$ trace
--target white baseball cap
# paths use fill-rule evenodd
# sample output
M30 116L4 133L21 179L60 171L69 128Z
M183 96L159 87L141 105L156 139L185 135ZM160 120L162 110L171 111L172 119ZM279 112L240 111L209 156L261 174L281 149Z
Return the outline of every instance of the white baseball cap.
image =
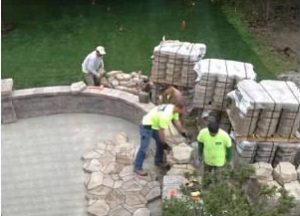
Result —
M96 46L96 50L101 54L99 55L105 55L106 53L104 47L100 46L99 46L97 48Z

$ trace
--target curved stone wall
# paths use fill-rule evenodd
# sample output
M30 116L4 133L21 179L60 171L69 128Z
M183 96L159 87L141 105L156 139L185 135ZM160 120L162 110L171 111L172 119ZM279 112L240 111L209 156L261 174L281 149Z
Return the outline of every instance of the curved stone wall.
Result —
M11 78L6 80L2 80L2 105L1 107L2 123L8 123L16 121L20 119L54 114L65 113L97 113L119 117L137 124L141 121L143 115L149 111L149 110L155 106L151 103L145 104L139 103L138 96L118 90L106 88L101 90L87 88L83 85L59 86L34 88L12 91L12 82Z

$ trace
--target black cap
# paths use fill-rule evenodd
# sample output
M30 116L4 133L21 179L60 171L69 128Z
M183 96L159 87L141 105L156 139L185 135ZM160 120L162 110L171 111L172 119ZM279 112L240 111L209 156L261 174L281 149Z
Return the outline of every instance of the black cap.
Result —
M211 122L209 122L208 125L208 129L210 133L216 134L218 132L219 128L219 124L215 121Z

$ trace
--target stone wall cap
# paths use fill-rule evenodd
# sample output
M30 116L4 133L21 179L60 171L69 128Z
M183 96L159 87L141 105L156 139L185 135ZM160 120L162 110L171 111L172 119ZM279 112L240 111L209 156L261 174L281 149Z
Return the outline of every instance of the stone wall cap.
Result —
M7 79L2 79L1 82L1 95L4 96L8 96L12 95L13 81L13 79L9 78Z
M16 90L13 92L13 96L14 98L18 98L32 96L52 95L54 95L70 93L70 86L51 86L47 87L43 87L24 89L20 90Z
M151 103L145 104L139 102L138 96L133 94L116 89L107 88L103 88L102 90L86 88L82 92L83 94L94 95L104 95L113 98L124 100L124 102L133 104L137 107L142 109L146 111L144 112L149 112L155 105Z

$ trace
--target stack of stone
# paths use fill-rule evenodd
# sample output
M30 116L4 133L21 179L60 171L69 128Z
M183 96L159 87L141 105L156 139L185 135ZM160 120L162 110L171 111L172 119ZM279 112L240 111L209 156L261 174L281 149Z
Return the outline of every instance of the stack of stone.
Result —
M259 197L259 192L262 188L266 186L270 187L274 187L278 190L273 197L269 197L265 200L266 202L264 208L271 209L277 204L280 197L279 189L283 187L289 194L295 198L294 202L295 202L296 206L292 209L288 215L293 216L298 216L300 211L300 191L299 174L300 168L296 172L295 166L290 163L286 162L280 162L273 170L271 164L261 162L253 164L253 166L255 171L249 182L247 186L247 194L251 200L255 200Z
M148 78L146 75L142 75L141 72L137 72L125 73L121 71L111 71L106 74L106 76L101 81L103 85L113 88L128 92L137 95L139 93L143 84L143 80L148 80Z
M167 162L171 167L172 168L168 171L167 175L179 175L184 176L185 173L192 173L195 171L195 167L192 165L193 161L193 148L189 145L186 144L186 140L180 135L175 127L171 124L166 132L165 136L166 142L169 146L171 150L168 152L166 158Z
M276 135L281 137L288 138L295 136L300 123L300 92L297 88L294 83L282 81L261 81L259 84L251 80L243 80L237 84L237 89L231 92L227 95L230 101L230 105L228 107L228 112L233 128L238 136L250 136L254 134L258 136L267 138Z
M161 196L161 191L159 182L155 181L156 176L152 173L146 177L141 178L134 173L132 164L135 151L135 146L129 142L127 135L124 133L120 133L112 140L108 140L97 144L95 148L88 151L82 156L84 163L83 168L85 172L85 179L84 183L87 191L86 194L86 198L88 202L87 212L91 215L97 216L102 215L118 216L119 215L132 216L142 215L149 216L150 212L146 205L148 203Z
M159 45L154 48L153 55L153 63L151 73L151 79L154 83L163 84L173 85L185 87L193 88L195 83L196 78L196 74L194 73L193 68L196 62L203 58L206 52L206 45L198 43L181 42L177 40L168 40L166 41L162 41Z
M294 163L296 155L300 148L300 143L281 143L269 141L250 141L246 140L242 141L237 141L234 139L237 155L236 153L237 158L236 162L242 164L246 163L263 162L272 163L270 164L276 165L280 162L284 161Z
M208 110L221 111L225 111L226 106L226 95L235 88L236 83L240 81L245 79L254 80L256 79L256 75L251 64L241 62L218 59L203 59L196 63L194 69L198 76L197 83L195 87L194 107Z

